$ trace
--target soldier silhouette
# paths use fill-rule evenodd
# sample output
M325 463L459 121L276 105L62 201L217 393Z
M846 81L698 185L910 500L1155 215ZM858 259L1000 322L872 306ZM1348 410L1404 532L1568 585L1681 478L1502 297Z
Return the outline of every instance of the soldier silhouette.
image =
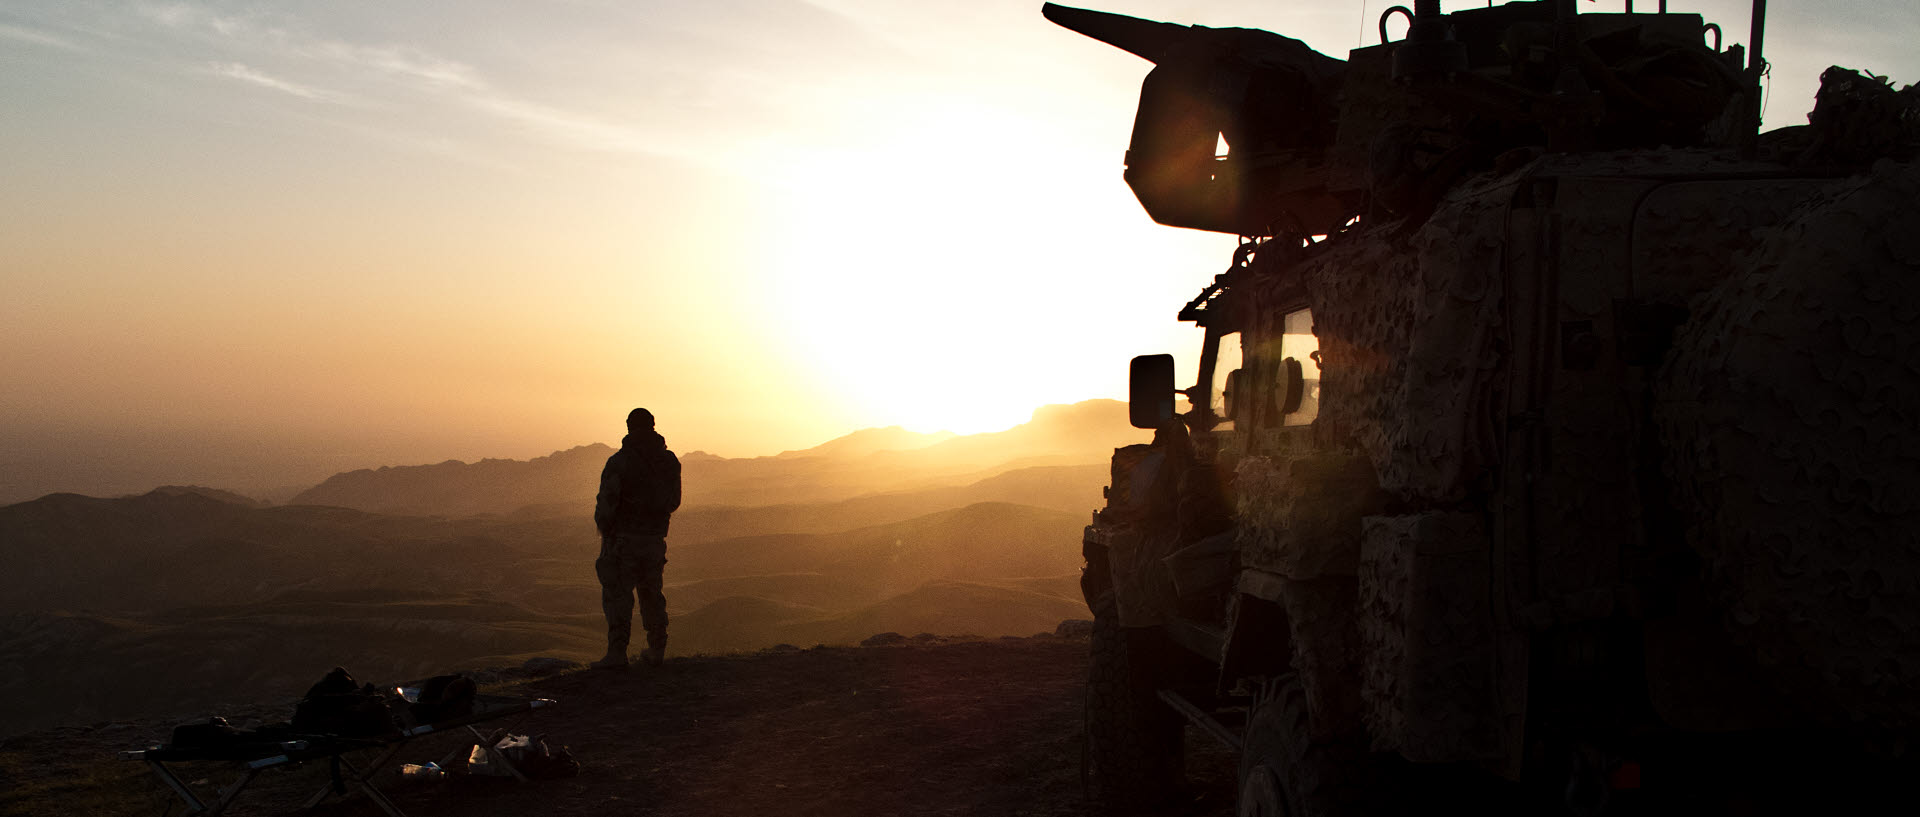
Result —
M646 408L636 408L627 416L627 433L619 450L609 457L602 472L594 517L603 544L594 568L602 588L602 606L608 625L607 654L591 666L606 669L627 667L634 601L637 594L648 645L640 658L650 666L659 666L664 658L668 621L662 588L669 517L681 502L680 463L654 428L655 418Z

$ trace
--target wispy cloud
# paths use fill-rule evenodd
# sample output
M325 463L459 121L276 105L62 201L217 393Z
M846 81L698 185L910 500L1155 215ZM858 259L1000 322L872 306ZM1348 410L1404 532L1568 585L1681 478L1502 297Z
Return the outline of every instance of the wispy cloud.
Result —
M211 63L208 67L216 74L260 87L271 89L309 100L324 102L337 102L343 99L343 95L322 89L289 81L272 76L239 62Z
M59 36L39 30L4 24L0 24L0 38L49 47L73 51L82 50L79 46Z
M144 16L168 29L215 39L277 59L309 60L360 74L372 74L431 87L464 87L476 83L471 67L402 45L362 45L298 33L252 17L221 14L201 7L180 3L144 4L139 7Z
M365 44L306 34L258 17L228 15L183 2L140 6L143 16L169 30L203 38L237 54L251 55L248 61L228 60L209 64L217 75L314 101L340 102L349 98L347 93L330 90L307 77L326 76L330 86L350 85L368 103L397 94L416 95L469 110L519 127L541 141L578 149L617 152L661 152L647 129L606 119L590 111L570 109L498 87L473 66L409 44L391 43ZM271 65L272 72L255 66Z
M314 40L293 45L292 53L297 56L321 59L336 65L364 71L369 71L429 89L452 88L476 88L484 85L473 68L457 61L441 58L410 47L388 45L384 46L365 46L330 40Z
M523 125L550 139L576 147L615 152L652 152L654 148L641 130L586 114L545 105L525 99L483 90L463 96L463 101L476 109L493 116Z

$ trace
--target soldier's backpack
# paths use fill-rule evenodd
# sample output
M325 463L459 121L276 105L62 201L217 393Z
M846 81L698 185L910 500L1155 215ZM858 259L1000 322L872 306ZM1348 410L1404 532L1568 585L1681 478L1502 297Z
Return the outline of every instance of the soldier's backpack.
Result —
M423 682L416 698L409 706L409 712L416 724L428 724L472 715L477 688L474 681L461 674L435 676Z
M336 667L308 690L307 694L297 705L291 724L294 731L299 733L354 737L370 737L394 733L397 728L387 697L369 684L360 686L344 668Z
M231 745L240 741L241 731L233 726L223 717L210 717L206 723L192 723L179 725L173 730L169 746L173 748L196 748L217 747Z

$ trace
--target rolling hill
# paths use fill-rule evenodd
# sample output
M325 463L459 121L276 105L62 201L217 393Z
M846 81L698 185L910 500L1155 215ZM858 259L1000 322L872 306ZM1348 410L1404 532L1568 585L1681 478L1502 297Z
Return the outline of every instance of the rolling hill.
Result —
M599 544L588 513L606 447L584 446L526 462L500 460L364 470L342 474L300 495L301 504L271 506L215 489L177 486L110 500L59 493L0 509L0 661L0 733L56 724L202 710L225 701L296 695L335 664L368 678L411 678L471 667L513 665L542 655L583 661L598 656L605 635L592 563ZM1100 496L1111 448L1129 441L1121 403L1093 401L1037 411L1032 422L1005 432L963 437L868 429L811 449L739 461L687 453L683 474L688 502L674 518L666 576L673 654L722 653L774 646L855 643L878 632L1029 636L1086 613L1077 593L1081 529Z
M538 655L590 660L604 643L589 525L583 521L404 517L335 508L245 506L193 494L154 494L117 499L55 496L0 509L0 557L23 568L0 575L0 734L68 723L190 712L256 696L294 696L333 665L345 665L364 678L412 678L468 667L513 665ZM779 644L851 643L881 631L1024 636L1085 613L1070 591L1077 566L1080 516L1008 503L981 503L843 532L729 538L669 548L668 587L674 654L751 650Z
M960 488L1008 471L1045 466L1097 466L1105 463L1115 447L1140 441L1143 434L1127 424L1125 403L1109 400L1093 400L1071 405L1041 407L1029 422L1001 432L963 436L915 434L896 429L868 429L811 448L756 458L723 458L696 451L681 454L685 508L709 505L748 507L839 502L868 495ZM364 469L338 474L297 495L289 504L337 506L381 513L453 517L509 513L533 506L552 516L590 513L601 467L614 449L599 443L571 448L528 461L494 460Z

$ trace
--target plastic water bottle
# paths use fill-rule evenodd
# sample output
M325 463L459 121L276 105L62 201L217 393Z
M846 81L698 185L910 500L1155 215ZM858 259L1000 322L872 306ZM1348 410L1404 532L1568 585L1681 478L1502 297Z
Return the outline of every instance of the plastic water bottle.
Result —
M431 762L425 764L405 764L400 767L399 771L402 776L409 779L429 780L441 778L445 773L437 763Z

